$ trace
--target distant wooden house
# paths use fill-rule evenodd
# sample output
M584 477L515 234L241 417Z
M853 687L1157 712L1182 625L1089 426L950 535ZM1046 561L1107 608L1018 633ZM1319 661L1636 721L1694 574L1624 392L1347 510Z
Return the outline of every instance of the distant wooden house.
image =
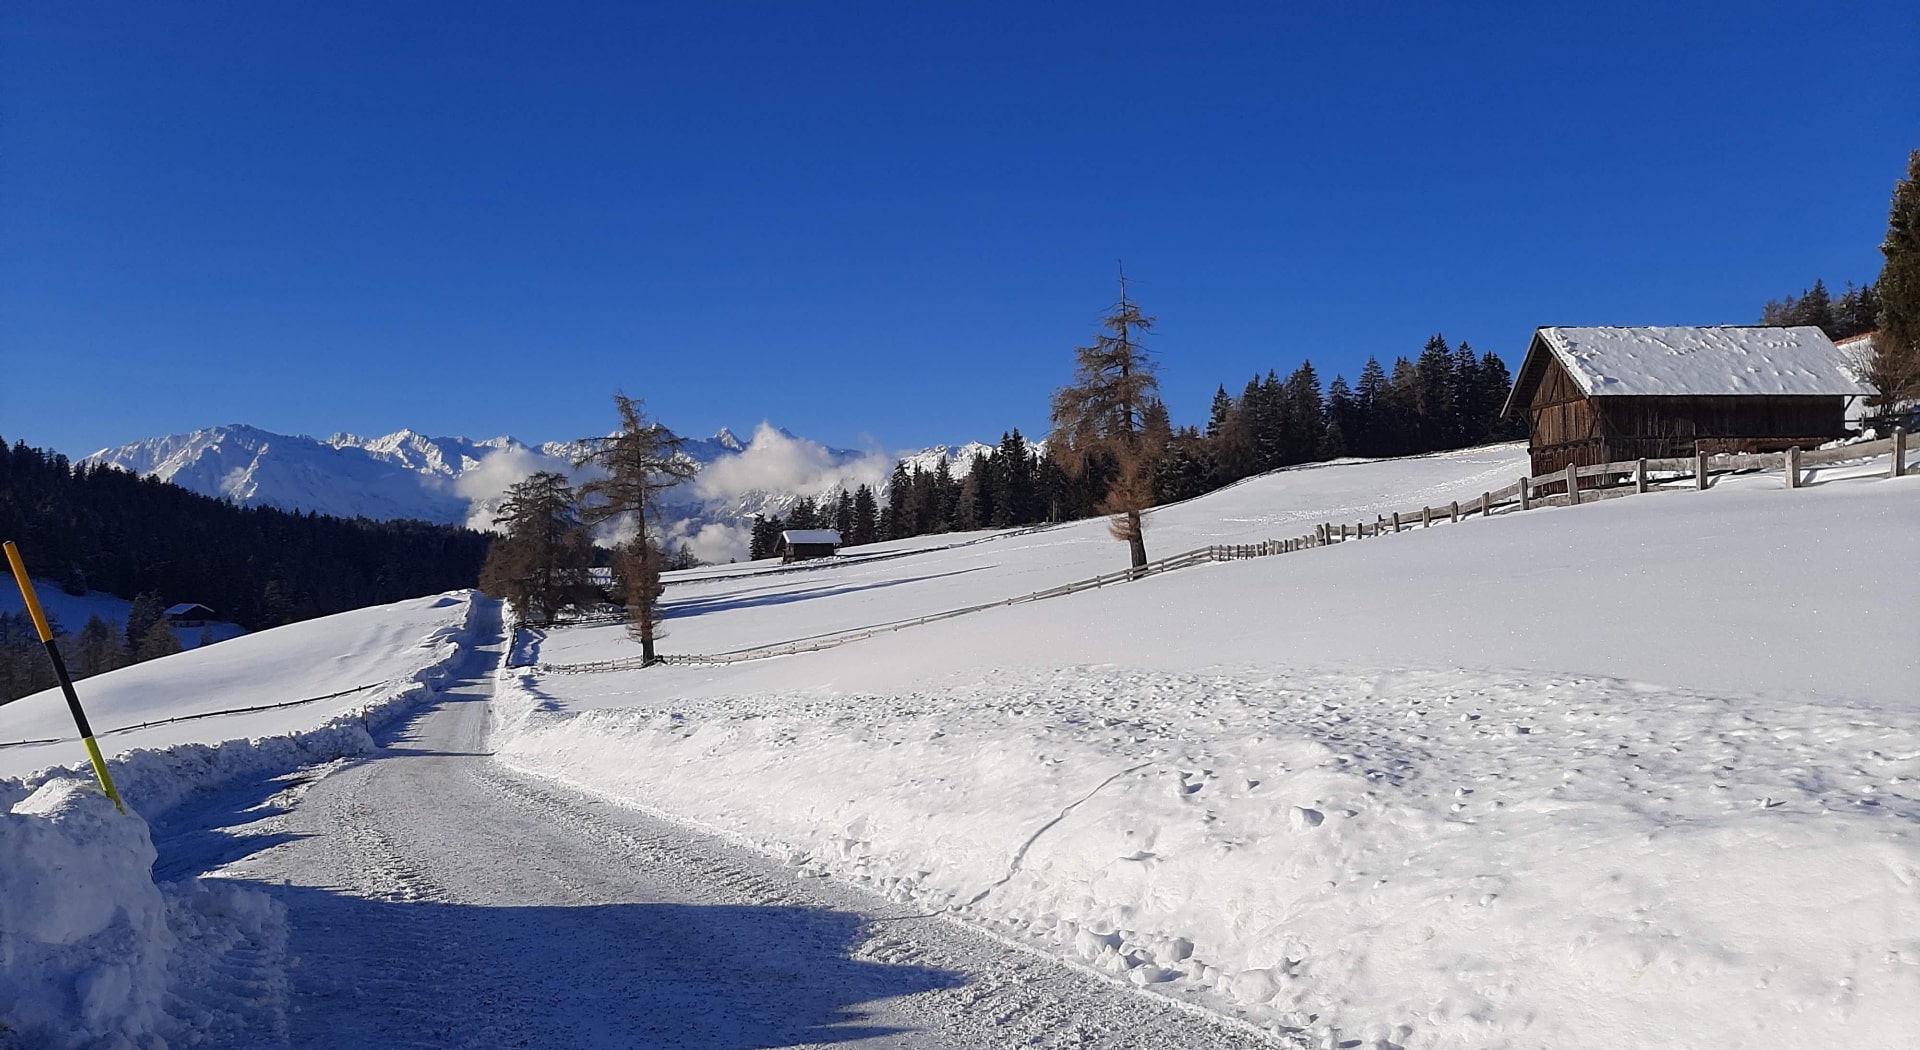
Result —
M164 615L169 624L174 627L185 628L205 627L214 620L214 611L205 606L195 603L182 603L171 606L164 611Z
M1849 400L1872 392L1847 372L1840 350L1816 327L1544 327L1536 329L1503 411L1527 414L1533 474L1542 476L1574 463L1581 465L1726 452L1773 452L1795 446L1812 447L1844 435Z
M783 562L788 562L834 556L841 541L840 533L834 529L791 529L782 531L779 551Z

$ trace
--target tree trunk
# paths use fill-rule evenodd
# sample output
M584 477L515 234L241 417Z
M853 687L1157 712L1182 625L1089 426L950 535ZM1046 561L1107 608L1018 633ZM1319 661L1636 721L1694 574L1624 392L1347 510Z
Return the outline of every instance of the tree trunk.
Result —
M1147 559L1140 511L1131 509L1126 512L1126 516L1132 568L1137 571L1147 566Z

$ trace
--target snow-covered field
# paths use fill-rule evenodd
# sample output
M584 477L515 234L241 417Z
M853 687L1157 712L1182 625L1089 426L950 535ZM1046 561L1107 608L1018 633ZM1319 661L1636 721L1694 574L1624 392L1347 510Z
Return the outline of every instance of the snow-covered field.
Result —
M815 869L957 914L1164 993L1232 1011L1315 1044L1428 1047L1909 1046L1920 1023L1920 661L1916 654L1920 479L1876 480L1828 470L1813 488L1785 491L1777 474L1722 479L1710 493L1665 493L1494 518L1253 561L1206 566L1096 592L977 614L812 654L741 664L593 674L515 673L496 744L502 761L739 836ZM667 652L711 652L917 616L1112 570L1125 555L1095 522L894 559L801 572L682 582L670 588ZM1283 472L1155 514L1148 536L1154 554L1303 533L1310 524L1480 493L1520 474L1523 453L1513 448ZM616 628L558 630L540 642L540 661L564 664L630 655Z

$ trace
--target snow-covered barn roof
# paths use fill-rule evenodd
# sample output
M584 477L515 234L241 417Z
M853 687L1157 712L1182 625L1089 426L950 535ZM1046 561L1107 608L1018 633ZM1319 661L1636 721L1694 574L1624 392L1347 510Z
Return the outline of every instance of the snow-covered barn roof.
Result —
M836 529L791 529L782 531L781 536L783 541L790 545L809 544L827 544L838 545L842 542L840 535Z
M1702 327L1672 326L1668 327L1541 327L1536 331L1505 409L1512 411L1539 381L1544 354L1558 361L1587 396L1858 395L1872 393L1845 369L1843 355L1818 327L1722 326Z
M196 603L181 603L169 607L165 610L163 615L170 617L184 616L196 612L211 614L212 610L206 606Z

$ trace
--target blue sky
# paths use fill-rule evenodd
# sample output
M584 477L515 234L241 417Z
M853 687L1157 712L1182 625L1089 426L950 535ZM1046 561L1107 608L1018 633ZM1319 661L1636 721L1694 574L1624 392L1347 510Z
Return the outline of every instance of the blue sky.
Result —
M1762 303L1811 283L1871 280L1891 187L1920 138L1920 9L1910 4L954 4L12 3L0 15L0 435L72 452L229 421L320 435L338 430L566 438L606 429L615 386L685 433L771 421L833 445L897 448L1045 430L1046 399L1113 295L1117 259L1159 327L1154 343L1175 422L1201 422L1213 387L1311 358L1325 377L1416 350L1433 331L1516 360L1535 324L1753 322Z

